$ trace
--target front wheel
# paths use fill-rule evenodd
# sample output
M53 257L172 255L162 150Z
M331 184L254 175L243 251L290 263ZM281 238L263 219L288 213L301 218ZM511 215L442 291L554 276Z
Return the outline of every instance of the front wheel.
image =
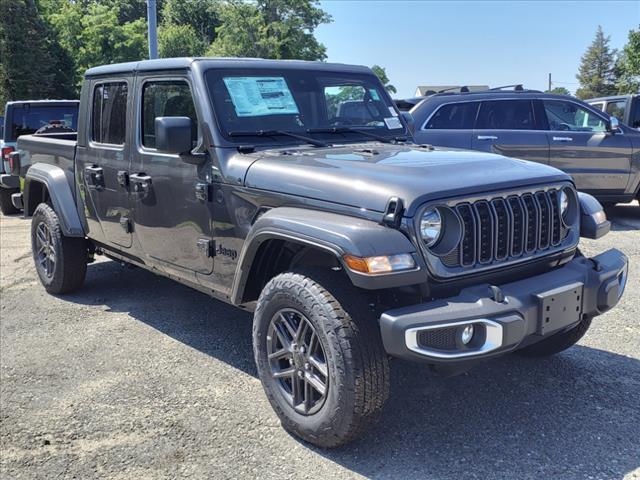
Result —
M49 293L58 294L69 293L80 288L84 281L86 273L88 256L87 243L84 238L68 237L63 235L57 214L49 205L43 203L37 207L32 218L31 237L33 255L37 273L44 287Z
M254 353L258 371L265 393L285 429L305 440L320 447L335 447L356 439L379 417L389 391L388 361L382 345L378 325L362 295L338 272L311 271L307 272L289 272L278 275L265 286L258 301L254 319L253 335Z

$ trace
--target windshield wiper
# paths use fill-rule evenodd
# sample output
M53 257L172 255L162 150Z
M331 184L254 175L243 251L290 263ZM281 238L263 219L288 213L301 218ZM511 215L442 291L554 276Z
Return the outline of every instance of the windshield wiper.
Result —
M231 131L227 134L231 137L258 136L258 137L271 136L279 136L277 135L287 136L301 140L318 147L326 147L329 145L327 143L302 135L293 132L281 130L258 130L254 131Z
M341 126L337 127L327 127L311 128L307 129L307 133L352 133L350 132L361 134L382 142L385 143L395 143L398 141L406 141L407 137L403 136L395 137L391 138L376 134L367 130L345 126Z

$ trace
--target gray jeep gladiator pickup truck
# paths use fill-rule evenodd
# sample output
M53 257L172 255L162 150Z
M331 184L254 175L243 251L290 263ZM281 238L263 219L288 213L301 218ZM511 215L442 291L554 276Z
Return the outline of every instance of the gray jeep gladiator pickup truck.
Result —
M627 258L615 249L587 259L577 250L580 236L596 238L608 232L609 224L597 200L577 193L569 176L550 166L485 153L438 149L410 142L405 123L381 83L367 67L312 62L206 58L152 60L88 69L82 90L77 141L29 136L18 139L20 156L30 163L24 186L24 213L32 217L32 246L37 272L47 291L57 295L80 288L88 265L97 253L169 277L226 302L254 312L253 341L257 369L267 396L285 428L313 444L330 448L354 439L379 416L389 392L389 356L421 361L446 374L461 372L482 360L515 351L532 356L549 355L568 348L581 338L594 318L617 305L627 280Z

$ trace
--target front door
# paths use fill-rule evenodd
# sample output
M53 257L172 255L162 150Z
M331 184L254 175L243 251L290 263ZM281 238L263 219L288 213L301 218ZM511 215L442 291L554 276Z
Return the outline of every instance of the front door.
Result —
M549 127L547 134L550 144L550 164L572 176L578 189L599 195L624 193L629 182L632 153L632 146L630 141L622 132L616 133L607 132L606 122L604 118L569 100L542 100Z
M546 164L549 160L549 145L545 131L539 129L533 110L533 102L529 99L499 99L501 100L482 101L472 136L472 149L490 152L514 158L528 160Z
M210 193L211 187L207 181L206 167L187 163L180 155L168 154L157 151L155 147L155 117L191 117L193 127L193 147L198 143L198 121L190 85L186 78L167 78L141 78L137 83L138 101L137 150L131 167L130 184L134 214L134 233L148 261L176 274L189 277L195 273L208 274L213 271L213 233L210 210Z
M96 83L92 85L90 121L91 126L87 146L79 146L76 154L77 158L76 173L87 208L87 219L92 225L92 236L108 245L113 244L119 247L129 248L132 244L130 207L126 179L126 173L129 167L131 149L127 137L127 112L129 106L130 78Z

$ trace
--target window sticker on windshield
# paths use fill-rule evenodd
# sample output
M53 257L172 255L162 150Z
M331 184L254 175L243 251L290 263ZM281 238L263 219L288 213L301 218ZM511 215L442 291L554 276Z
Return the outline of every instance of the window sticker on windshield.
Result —
M402 128L402 125L398 117L389 117L384 119L386 125L388 129L398 129Z
M397 117L398 115L398 114L394 108L390 106L388 108L392 116Z
M283 114L298 114L299 110L284 78L285 77L225 77L223 80L228 91L238 117L250 117Z
M371 98L375 101L379 101L380 99L379 95L376 89L369 89L369 91Z

